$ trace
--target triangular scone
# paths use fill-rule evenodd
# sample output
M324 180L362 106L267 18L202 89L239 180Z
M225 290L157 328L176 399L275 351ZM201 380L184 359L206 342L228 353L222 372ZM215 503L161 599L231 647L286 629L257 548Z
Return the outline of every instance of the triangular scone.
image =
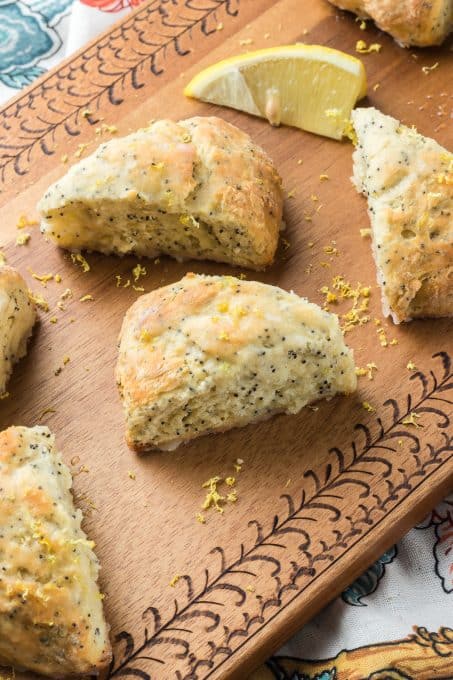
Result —
M418 317L453 316L453 155L434 141L373 108L358 108L351 113L358 140L354 154L354 184L367 198L372 231L372 244L382 293L384 313L391 316L396 323Z
M189 274L180 281L141 296L127 312L122 326L116 376L126 415L128 443L137 450L175 448L181 443L209 432L222 431L266 418L278 412L297 413L304 405L324 397L330 397L338 392L349 393L356 389L356 378L352 352L347 348L336 316L297 296L274 286L227 276L208 276Z
M31 334L36 318L35 308L29 296L27 286L23 278L15 269L6 266L0 267L0 395L5 392L7 382L11 374L14 364L26 354L28 340Z
M67 174L50 187L38 206L42 217L41 231L58 246L74 250L86 249L122 255L130 253L150 257L167 254L180 259L207 259L259 269L271 263L276 250L281 223L283 199L280 177L266 153L243 131L221 119L212 117L197 117L177 122L161 120L124 138L113 139L103 144L90 156L73 166Z
M71 491L71 474L55 448L54 437L46 427L11 427L0 434L0 664L58 677L81 674L96 673L108 663L111 657L107 626L104 619L101 596L97 586L98 563L91 543L81 528L82 513L74 507Z
M401 46L415 45L420 47L441 44L453 29L453 0L330 0L330 2L340 8L354 12L363 19L371 18L381 30L390 33Z

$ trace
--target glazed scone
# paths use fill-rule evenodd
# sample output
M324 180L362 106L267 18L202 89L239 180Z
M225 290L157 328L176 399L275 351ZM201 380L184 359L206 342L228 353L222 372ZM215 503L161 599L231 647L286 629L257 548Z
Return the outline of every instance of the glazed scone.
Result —
M453 0L328 0L339 8L353 12L363 19L372 18L378 27L393 36L398 43L403 46L413 45L421 47L441 44L453 29Z
M227 276L208 276L188 274L179 282L156 290L139 298L126 313L121 332L116 377L126 416L128 444L137 450L176 448L179 444L209 432L222 431L266 418L278 412L295 413L312 401L341 392L350 393L356 389L356 377L352 353L345 345L337 317L293 294L274 286Z
M91 250L122 255L130 253L150 257L167 254L179 259L206 259L258 269L265 267L273 261L281 225L283 197L280 178L269 157L243 131L221 119L210 117L197 117L177 122L161 120L124 138L114 139L101 145L94 154L73 166L64 177L51 186L37 207L42 217L41 231L58 246L73 250Z
M36 318L36 313L34 305L30 299L27 286L21 275L13 267L0 266L0 395L5 393L7 383L13 369L13 365L25 355L27 350L27 342L31 334Z
M354 182L358 191L367 196L372 232L372 246L382 293L384 313L391 316L396 323L418 317L452 316L453 309L453 155L434 141L403 125L399 121L372 108L359 108L351 113L358 141L354 154Z
M75 509L71 492L72 477L55 446L54 437L46 427L12 427L0 433L0 551L1 561L0 584L0 664L56 677L96 673L110 661L111 651L97 580L99 565L91 543L81 528L82 512Z

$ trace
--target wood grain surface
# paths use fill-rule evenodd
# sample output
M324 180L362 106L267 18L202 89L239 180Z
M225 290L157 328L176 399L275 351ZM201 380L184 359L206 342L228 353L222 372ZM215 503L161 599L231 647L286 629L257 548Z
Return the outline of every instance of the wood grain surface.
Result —
M428 511L453 485L451 405L453 343L451 320L420 321L397 327L383 319L369 242L358 230L368 227L365 201L350 185L352 146L288 128L271 128L265 121L183 98L182 87L199 69L219 59L250 49L299 41L329 45L354 54L357 39L382 43L382 51L363 57L369 80L369 103L398 118L452 148L452 42L439 49L404 50L371 26L364 32L350 15L341 13L322 0L153 0L18 96L0 112L0 151L2 222L0 244L8 262L20 268L33 290L48 299L50 312L42 312L26 358L19 364L9 385L10 397L0 402L0 425L45 423L54 430L66 461L73 469L76 502L86 513L85 527L103 564L101 583L114 646L114 660L105 677L136 676L146 680L242 679L249 673ZM35 204L47 185L66 171L65 154L71 164L113 134L98 127L115 125L123 135L157 117L180 118L216 114L245 129L274 158L290 197L285 205L286 232L275 265L257 278L323 303L320 288L340 274L353 284L371 286L370 321L346 334L360 368L374 361L373 380L361 376L357 395L326 401L293 417L280 416L262 424L202 439L175 452L136 457L124 444L122 413L113 378L117 337L123 315L137 295L131 270L138 260L86 254L91 269L86 273L63 252L42 240L37 225L24 229L32 235L27 246L15 245L19 216L36 219ZM257 275L203 262L181 264L162 258L145 263L148 274L135 283L147 291L180 278L187 271ZM207 511L205 525L195 520L206 493L201 484L215 475L236 475L237 503L227 505L223 514ZM44 287L32 274L60 274L62 282L50 281ZM382 347L373 318L380 319L389 344ZM57 304L67 287L74 293L59 309ZM331 308L341 314L351 308L350 300ZM415 411L418 427L403 423ZM233 469L238 458L244 460L240 473ZM439 65L425 75L421 67ZM375 410L364 410L364 400Z

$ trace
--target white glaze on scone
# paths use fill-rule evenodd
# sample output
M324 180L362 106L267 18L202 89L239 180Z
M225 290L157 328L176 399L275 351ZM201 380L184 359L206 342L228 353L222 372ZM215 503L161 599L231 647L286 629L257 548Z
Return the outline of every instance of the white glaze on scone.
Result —
M372 108L358 108L351 114L358 140L354 155L354 184L367 198L372 231L373 251L383 298L384 314L390 314L396 323L418 317L453 316L453 154L432 140L403 125L399 121Z
M94 154L73 166L64 177L49 188L38 207L42 217L41 230L48 238L61 247L76 250L86 249L122 255L129 253L150 257L167 254L180 259L208 259L259 269L273 262L281 223L283 198L280 177L268 156L243 132L220 118L198 117L178 122L161 120L124 138L114 139L100 146Z
M228 277L187 274L181 281L141 296L127 312L122 326L116 376L126 415L128 444L137 449L168 448L211 431L225 430L260 420L277 412L296 413L305 405L323 397L330 397L338 392L351 393L357 386L352 352L345 346L337 317L322 310L316 305L274 286Z

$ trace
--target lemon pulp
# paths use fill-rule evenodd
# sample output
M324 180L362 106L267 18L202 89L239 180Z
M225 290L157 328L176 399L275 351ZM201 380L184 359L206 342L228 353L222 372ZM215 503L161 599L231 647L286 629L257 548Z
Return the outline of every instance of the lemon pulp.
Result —
M366 74L362 61L335 49L314 45L290 45L261 50L223 60L200 72L185 88L184 95L208 102L226 106L265 118L273 125L285 124L337 139L342 137L352 109L357 101L366 95Z

